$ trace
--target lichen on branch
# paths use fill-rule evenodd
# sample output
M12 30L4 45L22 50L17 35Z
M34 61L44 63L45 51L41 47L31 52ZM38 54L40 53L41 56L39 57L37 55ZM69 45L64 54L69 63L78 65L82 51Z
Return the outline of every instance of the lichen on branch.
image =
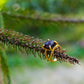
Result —
M1 29L0 30L0 41L3 41L1 42L7 44L16 45L17 47L21 47L25 49L25 50L30 49L32 51L40 53L39 55L40 58L43 56L43 58L47 59L46 58L44 53L45 51L42 47L42 45L46 42L41 40L42 39L35 39L35 38L28 35L24 35L21 33L17 32L4 29L5 30ZM79 64L79 60L75 58L71 57L64 53L67 51L64 50L58 51L58 49L55 49L53 55L53 57L57 59L59 61L70 62L68 63L75 64L75 63ZM47 54L50 55L51 51L49 50L48 49ZM40 57L41 54L43 55L41 56Z

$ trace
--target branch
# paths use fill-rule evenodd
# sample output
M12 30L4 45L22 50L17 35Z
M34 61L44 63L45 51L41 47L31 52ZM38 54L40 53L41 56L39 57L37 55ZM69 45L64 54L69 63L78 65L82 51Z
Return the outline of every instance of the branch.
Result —
M24 35L18 32L6 30L0 29L0 41L1 41L6 44L10 44L14 46L15 44L18 48L21 47L25 49L25 50L30 49L31 51L38 52L40 59L41 57L40 55L42 54L42 58L45 58L46 60L44 53L45 52L43 48L42 47L42 46L44 42L45 41L43 41L39 39L35 39L32 37L28 35ZM58 61L62 61L67 62L74 64L76 63L79 64L79 60L78 60L75 58L71 57L64 53L66 51L64 50L58 51L58 49L56 49L53 54L53 57L56 57ZM49 50L47 52L50 56L51 51Z
M27 19L40 21L47 22L60 22L73 23L84 23L84 19L72 18L73 19L68 18L64 18L60 17L62 18L55 17L55 19L53 16L51 19L49 15L48 18L43 17L45 18L41 17L43 16L38 16L32 17L31 15L25 16L27 15L23 16L25 15L16 14L12 14L9 12L2 12L2 14L10 16L16 18Z

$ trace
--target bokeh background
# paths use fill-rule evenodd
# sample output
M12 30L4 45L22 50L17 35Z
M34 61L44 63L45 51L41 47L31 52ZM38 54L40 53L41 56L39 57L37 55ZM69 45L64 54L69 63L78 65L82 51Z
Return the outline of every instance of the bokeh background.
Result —
M62 49L66 49L67 51L66 53L73 57L75 57L80 60L80 65L74 65L67 63L61 63L59 62L51 63L45 60L40 59L37 55L36 59L32 54L33 53L26 54L25 51L21 52L18 49L18 51L10 46L10 47L6 49L7 56L10 69L11 73L12 84L84 84L84 23L63 22L53 22L52 19L58 18L76 19L84 19L84 1L82 0L8 0L6 4L4 6L2 12L3 24L5 29L8 29L23 33L23 34L27 34L36 38L39 38L46 41L48 39L56 40L60 45L61 45ZM34 19L36 18L41 18L40 20ZM19 16L17 15L23 16L25 16L23 17L17 17ZM25 18L24 17L28 17L30 18ZM45 19L46 19L46 21L42 20ZM49 18L51 21L48 21Z

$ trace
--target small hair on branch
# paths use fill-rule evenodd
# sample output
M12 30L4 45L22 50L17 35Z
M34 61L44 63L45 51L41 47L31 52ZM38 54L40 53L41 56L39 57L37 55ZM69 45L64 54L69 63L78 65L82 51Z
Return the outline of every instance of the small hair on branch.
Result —
M33 51L38 53L38 56L41 58L42 57L48 60L49 61L47 58L49 57L51 60L52 63L52 59L57 59L57 60L62 62L62 61L71 63L72 64L79 64L79 60L75 58L71 57L66 54L65 55L66 50L62 50L58 48L60 47L56 41L53 42L51 39L50 44L47 40L47 44L46 42L41 40L41 39L36 38L35 40L35 38L28 35L24 35L21 33L17 32L4 29L0 29L0 42L1 40L3 44L4 43L8 45L8 44L15 45L15 46L24 48L25 50L30 49L33 53ZM45 49L41 46L43 46L43 44L47 45L46 44L49 46L49 49L46 49L46 52ZM46 48L48 47L44 47ZM41 55L43 56L40 56Z

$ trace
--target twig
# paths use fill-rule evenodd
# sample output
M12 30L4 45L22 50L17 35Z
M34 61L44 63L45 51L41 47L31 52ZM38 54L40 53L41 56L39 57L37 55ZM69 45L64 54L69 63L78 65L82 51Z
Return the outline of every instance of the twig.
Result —
M18 32L6 30L0 29L0 41L2 41L4 43L19 46L17 47L22 47L26 49L29 49L35 52L40 52L43 56L45 59L44 50L42 47L42 46L44 42L45 41L43 41L39 39L35 39L32 37L28 35L24 35ZM75 58L71 57L66 54L64 54L65 50L58 51L57 48L54 52L53 57L56 57L58 61L63 61L67 62L68 61L70 63L75 64L75 63L79 64L79 60L78 60ZM50 55L51 51L49 49L47 53Z
M51 18L47 19L49 18L38 17L40 16L36 17L38 16L33 17L30 15L31 16L26 16L18 14L12 14L9 12L3 12L1 13L12 17L24 19L28 19L40 21L49 22L60 22L73 23L84 23L84 19L79 19L75 18L69 19L71 18Z

